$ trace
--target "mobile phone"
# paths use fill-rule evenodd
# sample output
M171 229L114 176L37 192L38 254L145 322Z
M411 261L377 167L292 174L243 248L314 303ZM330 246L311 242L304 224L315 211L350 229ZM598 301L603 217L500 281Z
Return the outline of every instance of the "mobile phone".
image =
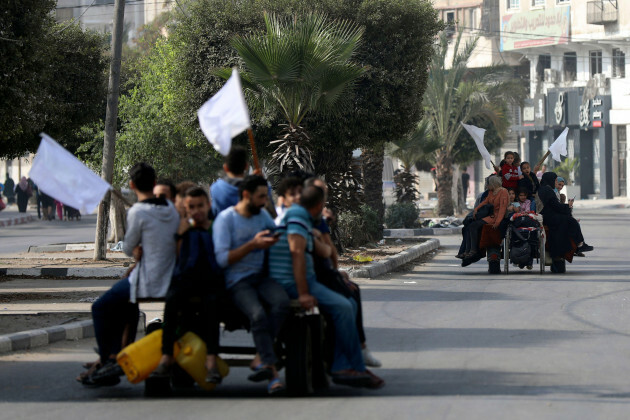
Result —
M279 238L281 236L281 232L275 231L277 232L274 232L271 236L275 238Z

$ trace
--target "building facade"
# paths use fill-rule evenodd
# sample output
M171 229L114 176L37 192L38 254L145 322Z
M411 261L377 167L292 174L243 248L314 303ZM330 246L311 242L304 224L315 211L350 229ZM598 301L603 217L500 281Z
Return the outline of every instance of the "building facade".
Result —
M89 29L102 33L111 33L113 29L114 6L115 0L58 0L56 11L56 21L63 22L78 21L82 28ZM137 37L138 31L143 25L152 21L160 14L171 9L174 4L173 0L126 1L124 16L124 31L125 41L131 45Z
M501 51L521 54L530 64L530 97L523 108L521 125L514 124L513 130L520 132L524 138L526 159L536 162L558 135L568 126L568 157L577 161L570 180L569 194L582 198L611 198L618 195L627 196L627 129L630 124L630 85L626 76L627 56L630 52L630 2L614 0L501 0ZM552 167L558 164L548 160Z

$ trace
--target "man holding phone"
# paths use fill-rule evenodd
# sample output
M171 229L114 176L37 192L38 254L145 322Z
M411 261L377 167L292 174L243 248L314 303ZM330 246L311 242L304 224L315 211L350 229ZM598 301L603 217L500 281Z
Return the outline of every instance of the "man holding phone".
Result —
M223 268L228 292L234 303L249 319L254 340L261 362L252 368L256 371L248 378L255 382L269 380L268 390L271 394L282 388L275 366L277 360L273 347L274 340L280 330L289 310L289 297L281 286L267 276L264 269L265 251L277 242L279 235L274 235L275 225L274 221L264 208L268 199L267 181L259 175L251 175L244 178L239 187L239 203L220 212L213 225L213 240L217 263Z

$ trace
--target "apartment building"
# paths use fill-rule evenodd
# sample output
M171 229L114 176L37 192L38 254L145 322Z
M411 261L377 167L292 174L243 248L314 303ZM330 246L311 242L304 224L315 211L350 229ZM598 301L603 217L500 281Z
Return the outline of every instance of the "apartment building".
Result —
M584 198L610 198L621 195L627 197L628 155L627 131L630 120L630 82L626 76L627 56L630 52L630 1L612 0L502 0L500 5L501 23L501 51L520 54L530 63L530 97L523 109L522 124L513 126L513 130L522 132L526 143L526 158L535 162L565 127L569 127L568 144L569 157L577 159L578 165L573 174L569 194Z
M56 21L61 22L68 22L76 19L83 28L91 29L103 33L112 33L115 0L58 0L56 11ZM172 8L174 0L126 0L125 5L124 22L124 36L127 43L132 44L137 35L139 28L155 19L159 14Z

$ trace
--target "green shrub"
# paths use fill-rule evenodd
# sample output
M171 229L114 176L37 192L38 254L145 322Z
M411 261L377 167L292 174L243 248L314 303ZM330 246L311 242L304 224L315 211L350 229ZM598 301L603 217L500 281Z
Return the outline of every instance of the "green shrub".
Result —
M408 228L415 228L420 214L417 206L413 203L396 203L387 208L385 218L385 224L389 229Z
M379 226L378 215L372 208L366 205L360 205L360 213L343 213L338 216L337 224L337 228L339 232L339 238L344 247L357 247L365 244L369 242L381 239Z

